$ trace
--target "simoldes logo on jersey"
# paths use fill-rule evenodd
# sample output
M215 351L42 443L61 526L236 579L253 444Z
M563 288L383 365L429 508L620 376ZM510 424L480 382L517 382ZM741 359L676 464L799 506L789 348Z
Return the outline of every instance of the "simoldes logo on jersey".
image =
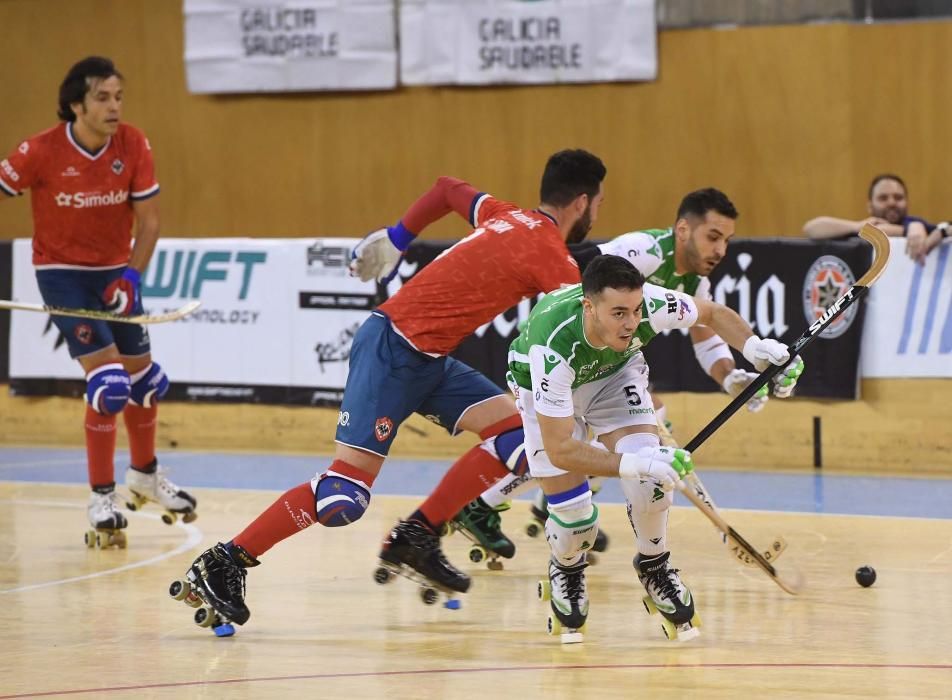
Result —
M61 207L70 207L79 209L124 204L128 199L128 191L124 190L117 190L106 193L90 192L80 192L72 194L60 192L55 197L56 204Z

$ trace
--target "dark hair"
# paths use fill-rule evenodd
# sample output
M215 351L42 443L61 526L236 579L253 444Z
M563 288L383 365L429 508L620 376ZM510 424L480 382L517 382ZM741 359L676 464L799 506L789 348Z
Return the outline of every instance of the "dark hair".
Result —
M83 101L92 84L92 79L106 79L113 76L123 78L110 59L97 56L90 56L72 66L60 86L59 91L59 106L58 115L61 120L71 122L77 117L71 108L72 104Z
M676 221L689 215L703 218L710 210L736 221L739 215L734 205L724 193L714 188L709 187L691 192L682 199L677 212Z
M868 200L872 200L873 195L873 191L876 185L885 180L893 180L897 182L902 186L904 192L908 197L908 190L904 181L898 175L886 173L875 176L868 187Z
M625 258L614 255L599 255L591 260L582 276L582 287L584 295L588 297L598 294L605 288L637 290L642 288L645 282L644 275Z
M582 149L562 150L554 154L547 161L540 185L540 202L560 207L567 205L581 194L587 194L590 199L595 197L607 171L601 160L596 156Z

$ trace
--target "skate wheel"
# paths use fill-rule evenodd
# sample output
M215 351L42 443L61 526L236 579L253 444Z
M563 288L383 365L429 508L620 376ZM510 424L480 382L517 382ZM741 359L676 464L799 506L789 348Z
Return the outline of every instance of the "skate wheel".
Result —
M96 546L96 534L95 530L89 530L85 532L84 538L85 544L87 548L92 548Z
M474 545L469 551L469 558L471 562L476 563L480 563L485 559L487 555L487 551L483 547L478 545Z
M447 537L453 534L454 530L450 523L451 522L444 522L440 529L439 533L440 537Z
M439 596L437 590L432 588L423 588L420 593L423 603L427 605L432 605L437 602Z
M678 632L676 626L670 621L665 618L662 618L661 625L666 638L669 640L675 640L678 636Z
M452 610L457 610L461 608L461 600L451 598L444 602L444 608Z
M382 585L386 584L390 581L392 577L392 573L388 569L384 567L378 567L374 573L374 579L376 583Z
M547 631L549 635L561 634L562 626L560 621L551 614L547 618Z
M193 511L188 512L182 515L182 521L187 524L192 522L197 519L197 513Z
M538 581L537 588L537 594L540 601L549 601L551 597L551 583L548 579Z
M213 630L217 637L229 637L235 635L235 629L233 625L229 623L223 623L219 625L214 627Z
M487 561L487 567L489 570L498 571L503 570L504 566L502 562L495 559Z
M126 536L124 532L120 531L112 536L112 541L118 548L122 549L126 549L127 543Z
M102 549L107 546L107 541L105 536L101 533L97 532L95 535L95 547L98 549Z
M541 526L538 522L533 520L526 524L525 529L526 535L532 538L536 538L540 534L541 530Z
M172 525L176 522L177 518L176 514L169 512L165 512L161 517L162 522L168 525Z
M651 615L658 613L658 610L655 604L653 599L648 595L643 597L642 601L647 613Z
M217 616L212 609L207 606L202 607L197 609L194 615L194 621L196 625L206 628L214 625Z
M701 628L703 625L699 615L696 611L690 622L691 626L695 628Z
M191 594L191 586L189 582L182 580L176 580L171 583L169 589L169 594L174 600L183 601Z
M127 508L131 511L137 511L139 506L138 505L138 504L133 501L127 501L126 504Z

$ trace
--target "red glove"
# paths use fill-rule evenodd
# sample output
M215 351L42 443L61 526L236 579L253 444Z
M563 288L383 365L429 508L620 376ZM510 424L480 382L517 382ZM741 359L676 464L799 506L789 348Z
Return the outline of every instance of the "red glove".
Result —
M140 273L133 268L127 267L119 278L110 283L106 288L102 297L108 310L121 315L135 315L143 313L140 289Z

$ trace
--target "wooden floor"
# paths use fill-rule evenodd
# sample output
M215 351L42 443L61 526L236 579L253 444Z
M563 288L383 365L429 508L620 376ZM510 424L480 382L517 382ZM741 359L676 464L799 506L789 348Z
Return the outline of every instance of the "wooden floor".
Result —
M547 547L521 533L526 503L517 503L504 522L520 549L502 573L468 563L466 542L458 535L445 540L448 557L474 574L474 585L459 611L423 605L413 584L401 579L383 588L372 581L378 540L396 517L409 511L417 498L379 497L361 523L331 531L316 526L276 547L249 576L248 600L253 618L231 639L218 639L191 621L192 609L167 597L167 585L181 574L203 546L232 536L276 494L244 491L200 491L201 515L192 526L165 526L149 511L131 515L128 550L90 551L83 546L85 487L0 482L0 697L144 697L485 698L490 695L553 699L657 697L749 698L853 697L948 698L952 681L952 521L729 511L728 519L746 538L762 542L783 533L790 545L783 561L798 564L807 578L806 593L790 598L758 572L731 562L708 524L692 509L674 508L671 519L673 558L693 590L704 625L701 638L684 644L666 641L656 620L645 613L631 565L632 541L622 505L604 505L602 523L613 545L588 572L591 611L585 643L567 648L544 632L546 605L536 600L536 582L546 563ZM853 581L853 569L867 562L878 568L879 580L867 590Z

